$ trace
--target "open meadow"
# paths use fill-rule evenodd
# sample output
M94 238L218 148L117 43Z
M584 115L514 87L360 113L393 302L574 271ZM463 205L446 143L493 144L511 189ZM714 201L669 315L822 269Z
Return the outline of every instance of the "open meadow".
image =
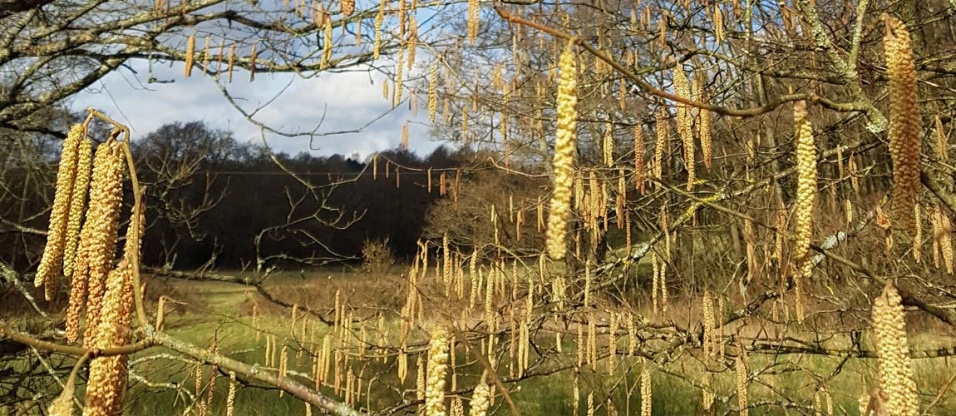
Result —
M599 371L585 365L578 374L558 370L574 365L574 361L557 359L537 362L539 357L531 351L532 366L522 375L507 374L512 365L506 351L500 359L504 382L514 383L510 395L523 415L549 415L587 413L589 396L596 415L608 414L641 415L641 373L646 367L652 366L653 415L701 415L701 382L712 371L711 388L726 404L716 403L716 414L730 413L737 399L737 374L719 367L734 365L733 361L704 363L700 355L690 350L673 352L666 365L658 366L642 358L639 344L635 354L628 354L628 341L623 333L617 339L618 354L613 359L605 349L596 363ZM200 281L155 277L148 280L164 296L170 296L165 327L168 332L197 345L211 345L215 339L219 352L259 366L262 371L278 371L283 344L287 348L288 374L311 384L315 356L321 353L321 340L335 330L309 314L292 317L292 307L273 304L253 287L235 283ZM751 414L785 415L810 414L861 415L861 399L872 393L866 389L877 376L876 357L856 358L838 354L792 353L785 349L751 355L747 379L748 399L755 404ZM394 311L401 307L401 289L406 283L397 267L384 275L374 275L347 267L279 274L262 287L271 295L326 317L334 315L335 293L340 292L357 319L371 319L378 330L378 311ZM224 373L211 385L209 369L203 371L201 384L196 384L196 363L187 360L171 361L156 358L167 356L169 351L158 350L138 354L133 358L131 392L127 415L154 415L159 407L175 414L192 411L198 401L206 401L210 414L224 414L229 387L229 379ZM421 363L411 363L405 383L398 380L396 358L390 354L383 360L372 358L332 372L355 373L363 390L354 393L360 406L372 409L407 402L398 412L417 412L422 405L416 396L415 376ZM916 375L928 415L956 414L956 396L950 393L956 373L956 364L948 358L915 359ZM252 384L239 386L235 398L235 415L306 414L304 402L271 387ZM456 344L455 376L462 385L474 385L484 369L472 354L484 343L473 336ZM920 351L944 348L954 342L952 334L931 324L910 333L911 349ZM692 299L673 299L670 307L685 312L670 317L689 329L702 325L699 307ZM789 331L770 322L751 322L747 328L726 328L725 334L745 340L763 331ZM478 323L482 310L467 311L467 300L442 300L436 295L433 301L446 302L437 314L478 315L471 323ZM852 349L848 339L820 339L817 348L841 351ZM575 324L556 330L564 334L563 349L576 351ZM398 337L400 316L385 315L385 337ZM533 349L556 350L554 337L535 337ZM606 349L609 341L606 318L598 326L596 343ZM331 396L345 398L331 379L321 389ZM500 394L494 404L494 414L510 414ZM468 401L471 392L464 389L451 393ZM607 368L613 360L616 377L608 377ZM780 397L793 398L786 407L777 404ZM423 289L439 295L442 289L429 285ZM373 357L381 353L369 347L364 356ZM375 388L376 382L395 386L386 390ZM268 345L272 336L280 346ZM861 348L872 348L868 341ZM810 326L798 330L813 331ZM423 338L410 343L427 342Z

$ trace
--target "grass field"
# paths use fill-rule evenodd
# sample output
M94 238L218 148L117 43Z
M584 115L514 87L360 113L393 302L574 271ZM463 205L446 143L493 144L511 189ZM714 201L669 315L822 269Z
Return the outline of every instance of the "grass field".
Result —
M292 352L295 346L316 343L330 330L326 325L309 323L307 340L299 336L301 324L292 329L290 309L267 302L250 287L230 283L152 279L150 286L182 303L172 303L165 325L167 332L198 345L209 346L216 337L219 350L227 355L266 367L265 335L258 340L253 325L286 341ZM820 356L754 354L750 359L749 400L753 403L785 396L799 398L785 407L771 405L754 407L750 414L826 414L825 400L814 394L824 380L833 401L834 415L859 415L859 399L876 380L876 360ZM608 414L608 398L618 414L641 414L639 378L645 365L639 358L618 358L616 378L586 368L576 376L570 370L523 380L511 395L523 415L573 414L573 379L577 377L580 394L578 400L579 414L586 414L588 393L594 393L595 414ZM280 275L266 285L267 290L290 302L317 310L333 308L336 290L361 315L365 311L401 309L404 294L395 292L397 276L375 278L347 272ZM168 351L153 349L134 356L128 415L182 414L194 408L195 364L186 360L172 359ZM693 354L684 354L663 367L652 365L654 415L700 414L701 390L687 381L701 379L705 369ZM408 380L398 382L394 360L368 360L366 365L354 367L360 377L376 382L370 390L366 386L358 402L375 410L415 399L416 360L409 358ZM956 397L949 384L954 373L948 359L915 360L923 404L934 403L928 414L956 414ZM266 415L307 414L303 402L270 388L250 385L238 388L235 410L237 415ZM714 383L720 415L737 404L732 370L714 375ZM459 348L456 362L459 387L473 386L483 369L466 350ZM308 385L312 362L309 356L290 353L288 371ZM208 414L224 414L229 379L219 377ZM913 349L950 343L935 333L911 334ZM500 395L496 401L497 414L509 414ZM385 321L392 335L398 331L394 316ZM205 395L210 370L206 368L200 394ZM323 387L324 392L341 400L331 387ZM510 371L504 362L498 370L504 377ZM253 320L253 303L262 315ZM549 368L572 363L548 363ZM544 346L553 339L535 340ZM386 384L400 389L374 387ZM574 351L567 336L567 350ZM413 413L417 406L409 406L406 410ZM464 394L465 408L469 394Z

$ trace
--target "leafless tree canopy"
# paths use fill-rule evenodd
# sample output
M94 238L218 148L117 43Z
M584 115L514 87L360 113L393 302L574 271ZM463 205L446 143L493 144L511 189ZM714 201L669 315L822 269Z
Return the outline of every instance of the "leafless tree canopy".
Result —
M480 414L489 402L498 413L640 414L834 414L926 414L956 409L952 376L937 372L956 351L953 226L956 174L948 157L956 110L956 3L950 0L632 1L224 1L103 1L0 1L0 128L4 129L0 232L20 242L0 271L24 318L0 320L0 386L15 385L3 402L46 408L62 388L45 376L26 381L22 374L64 377L91 357L90 371L134 353L132 365L114 366L140 383L121 392L175 391L196 415L212 410L219 372L249 389L269 387L332 414ZM230 134L195 124L169 124L127 150L148 206L146 242L158 255L145 257L127 247L115 271L128 274L128 340L96 349L63 340L65 293L45 303L24 281L34 265L14 258L39 258L57 176L48 166L71 120L61 108L65 99L134 60L186 63L184 76L204 76L221 85L226 101L231 77L284 71L310 78L325 71L376 70L390 77L382 95L397 109L426 110L433 138L459 146L420 160L403 148L351 162L349 174L312 175L314 161L236 145ZM194 279L249 289L239 314L220 317L219 328L243 327L256 339L240 346L218 331L196 346L163 327L165 305L187 315L190 294L160 294L168 279ZM251 207L281 221L241 220L251 231L238 241L218 241L210 229L235 203L231 173L264 164L281 177L281 195ZM306 278L307 267L362 260L336 248L348 231L363 230L349 245L355 254L365 245L372 277ZM152 368L145 360L165 360L195 371L195 392L138 370ZM210 259L194 272L175 269L182 248L211 237ZM214 269L223 244L249 247L243 274ZM110 145L128 129L93 111L95 136ZM400 271L387 272L393 254L401 260ZM139 272L153 275L143 295ZM407 148L407 130L394 135Z

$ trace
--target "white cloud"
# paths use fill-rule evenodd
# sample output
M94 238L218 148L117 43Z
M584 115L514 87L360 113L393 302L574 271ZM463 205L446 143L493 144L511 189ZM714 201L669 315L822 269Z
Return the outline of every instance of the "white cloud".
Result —
M320 155L359 153L363 157L377 151L393 148L400 143L402 126L410 119L410 147L423 156L439 145L428 138L427 113L423 104L417 117L404 105L389 112L390 103L383 98L381 84L384 76L376 72L323 73L313 78L304 79L292 74L257 74L255 82L249 82L247 72L237 71L231 84L225 85L239 106L249 112L265 106L255 114L254 119L273 128L286 132L308 133L314 130L318 134L362 129L362 132L338 134L314 138L311 144L308 136L288 137L267 133L265 138L274 150L294 154L302 151ZM231 130L240 141L261 141L261 131L229 104L214 81L195 70L189 79L184 78L181 63L152 69L157 80L172 82L145 84L150 75L144 61L130 62L130 68L110 74L100 82L75 97L71 104L77 110L92 106L131 126L135 138L144 136L164 124L179 121L205 121L210 127ZM365 126L380 116L372 125Z

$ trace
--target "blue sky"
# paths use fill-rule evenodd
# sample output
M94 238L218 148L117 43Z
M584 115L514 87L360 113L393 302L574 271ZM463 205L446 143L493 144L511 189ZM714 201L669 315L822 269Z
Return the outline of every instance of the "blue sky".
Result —
M164 124L179 121L205 121L209 127L233 131L237 140L263 142L260 128L246 120L223 96L215 81L195 70L189 79L184 79L182 63L153 65L152 71L155 78L174 82L145 84L150 74L145 61L130 61L129 66L111 74L73 98L70 106L78 111L92 106L129 125L134 139L144 136ZM238 104L249 112L262 106L281 93L274 101L256 113L255 119L273 128L287 132L308 132L315 129L318 134L359 129L389 111L391 103L382 97L383 74L360 67L351 73L323 73L311 79L304 79L292 74L256 74L255 82L249 82L248 72L236 70L232 84L226 86ZM420 155L427 154L440 144L429 139L427 123L427 107L420 101L418 117L414 117L407 105L400 106L358 133L347 133L315 138L310 146L310 137L287 137L266 133L265 138L272 150L294 154L303 151L319 155L359 153L363 158L377 151L394 148L400 144L402 126L410 119L410 147Z

